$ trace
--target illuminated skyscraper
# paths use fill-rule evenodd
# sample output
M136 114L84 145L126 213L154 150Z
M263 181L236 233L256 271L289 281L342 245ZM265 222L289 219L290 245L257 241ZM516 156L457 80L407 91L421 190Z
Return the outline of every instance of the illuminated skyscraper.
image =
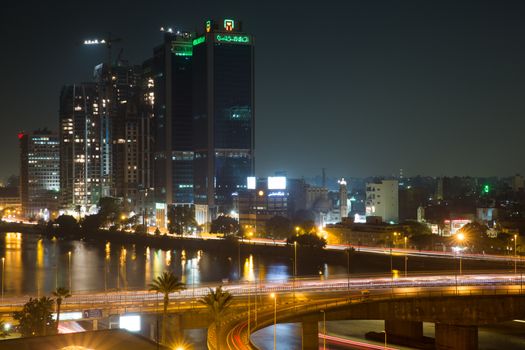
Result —
M164 32L164 42L154 49L153 58L144 63L144 68L150 72L148 95L144 97L152 107L152 138L154 143L153 150L153 170L156 202L164 206L170 204L193 203L193 165L192 106L191 88L192 76L192 34L187 32L170 32Z
M242 31L242 23L231 19L215 20L206 21L203 34L193 40L193 110L195 159L194 166L194 193L197 217L206 212L208 222L219 212L229 212L232 206L232 194L246 187L246 177L254 175L254 37Z
M47 218L51 211L58 209L58 193L60 188L59 165L59 144L58 135L52 133L46 130L38 130L32 133L19 133L18 136L20 142L21 160L20 185L20 192L23 212L26 217L43 218Z
M93 205L97 205L100 197L108 194L102 193L102 189L107 187L107 178L103 177L101 164L102 154L102 143L107 141L102 138L99 110L104 102L99 100L97 86L94 82L63 86L60 97L59 123L60 155L60 176L61 204L62 208L74 209L83 208L88 211Z

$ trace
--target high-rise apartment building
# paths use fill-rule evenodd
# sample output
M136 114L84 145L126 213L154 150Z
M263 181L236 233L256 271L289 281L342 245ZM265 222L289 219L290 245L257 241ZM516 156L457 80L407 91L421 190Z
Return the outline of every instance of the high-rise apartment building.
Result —
M398 196L399 186L397 180L384 180L376 182L366 183L366 216L380 216L384 222L390 222L397 223L399 220L399 201Z
M58 135L46 130L38 130L31 133L19 133L18 136L20 144L21 167L20 174L20 193L23 213L25 217L42 218L48 218L51 212L58 209L58 197L60 186L60 175L59 142Z
M218 212L229 212L232 206L232 194L246 186L246 178L254 174L254 122L255 118L254 89L254 38L243 31L241 22L230 19L210 20L205 23L204 33L193 40L193 105L194 141L194 190L196 213L207 212L209 222Z
M116 64L112 65L110 70L106 64L101 64L95 67L95 80L98 86L99 98L109 100L107 107L104 111L102 132L105 139L109 140L103 152L107 164L103 168L103 176L109 179L110 189L110 195L127 201L133 207L137 203L141 186L140 175L143 152L143 145L141 135L147 132L141 119L147 117L142 111L141 87L142 67L130 65L125 61L119 60Z
M182 32L171 33L165 32L163 44L155 48L153 58L145 63L145 71L150 73L147 78L149 89L145 98L151 104L153 152L153 173L155 192L155 201L164 206L170 204L184 204L193 203L193 164L192 105L192 33Z
M108 196L107 190L109 179L104 174L102 161L104 157L103 152L108 147L102 147L109 142L103 131L107 129L101 125L99 110L107 106L107 101L100 101L96 83L81 83L63 87L60 95L59 126L60 158L60 176L61 204L63 208L76 210L80 207L83 211L88 211L97 204L101 196Z

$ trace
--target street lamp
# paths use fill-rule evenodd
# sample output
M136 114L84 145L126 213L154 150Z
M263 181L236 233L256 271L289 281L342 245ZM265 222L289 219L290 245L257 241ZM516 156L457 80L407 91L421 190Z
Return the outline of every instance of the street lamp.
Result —
M518 238L517 234L514 234L514 273L517 274L517 238Z
M70 294L72 291L72 278L71 263L71 259L72 253L70 250L68 253L68 265L69 283L69 288Z
M274 329L273 336L274 334L273 345L273 349L276 350L276 310L277 310L276 306L277 296L275 293L271 293L270 296L270 297L274 299Z
M323 350L326 350L326 315L325 310L320 310L320 311L323 315Z
M407 266L408 260L407 243L407 238L405 235L404 240L405 257L405 277L407 277Z
M4 295L4 290L5 272L5 257L2 257L2 287L1 291L2 301L3 303Z
M465 240L465 236L464 234L460 232L461 233L456 234L456 239L460 244ZM462 261L461 254L459 254L459 274L462 275ZM459 250L458 251L459 253Z

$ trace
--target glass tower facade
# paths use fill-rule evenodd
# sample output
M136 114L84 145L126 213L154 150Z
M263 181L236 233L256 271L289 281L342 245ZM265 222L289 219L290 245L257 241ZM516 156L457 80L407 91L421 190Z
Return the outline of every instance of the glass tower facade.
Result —
M242 32L242 24L236 21L226 19L217 21L206 21L205 34L193 40L193 112L195 147L194 184L195 204L207 205L212 217L219 212L227 213L232 207L232 194L246 187L246 178L254 174L254 52L253 37Z

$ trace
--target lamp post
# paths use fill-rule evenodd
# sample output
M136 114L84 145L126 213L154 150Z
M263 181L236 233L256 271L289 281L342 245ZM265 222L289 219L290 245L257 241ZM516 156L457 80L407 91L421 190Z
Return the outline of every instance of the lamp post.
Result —
M295 311L296 296L295 291L295 287L297 275L297 241L294 241L294 255L293 274L293 297L294 309Z
M404 240L405 257L405 277L407 277L407 266L408 260L407 243L407 238L405 235Z
M517 274L517 239L518 237L516 233L514 236L514 273Z
M4 295L4 290L5 272L5 257L2 257L2 286L1 291L2 301L3 303Z
M69 284L69 288L70 294L72 291L72 278L71 263L71 259L72 253L70 250L68 253L68 266Z
M326 350L326 315L325 310L320 310L320 311L323 315L323 350Z
M384 349L386 350L387 348L387 334L386 330L383 330L382 333L384 333L385 337L384 335Z
M347 250L347 290L349 293L350 287L350 246Z
M271 293L270 296L270 297L274 299L274 324L273 337L274 335L273 344L273 349L276 350L276 310L277 310L276 306L277 296L275 293Z
M456 235L456 240L459 242L457 243L462 243L465 239L465 235L463 233L459 233L457 234ZM462 274L462 261L461 254L459 254L459 271L460 277Z

